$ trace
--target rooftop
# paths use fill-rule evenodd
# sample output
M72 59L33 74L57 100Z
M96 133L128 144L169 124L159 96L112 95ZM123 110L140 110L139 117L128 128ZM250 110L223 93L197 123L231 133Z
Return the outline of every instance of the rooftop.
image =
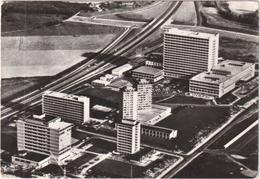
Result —
M213 68L210 72L203 72L191 78L191 80L196 81L201 81L210 83L215 84L219 84L223 82L237 74L250 67L255 64L251 63L249 63L236 61L230 60L226 60L221 62L216 66L214 67Z
M182 30L175 28L171 28L169 29L164 33L167 34L172 34L176 35L185 36L197 38L208 39L214 37L215 37L219 34L204 33L200 32L189 31L187 30Z
M51 128L52 129L56 129L58 130L66 128L72 126L73 124L61 121L61 118L59 117L49 116L51 115L40 114L42 115L30 115L24 118L24 120L28 122L32 122L35 123L35 122L42 125L45 125Z
M123 65L112 70L114 73L117 72L119 72L123 70L124 71L126 71L132 69L133 66L129 64L124 64L126 65Z
M213 70L220 70L232 72L230 73L233 74L233 75L238 73L245 69L247 69L247 68L252 66L254 64L252 63L243 62L239 61L229 60L223 60L225 61L221 61L216 67L213 67Z
M229 78L230 78L230 75L226 76L227 75L221 75L215 74L211 72L203 72L191 78L192 81L201 81L210 83L215 84L219 84L225 81Z
M142 66L140 67L139 67L133 70L133 72L142 73L154 75L154 74L162 72L162 69L159 69L147 66Z
M45 155L32 152L28 152L24 155L19 155L14 157L16 157L26 159L32 161L39 162L49 157L50 156Z
M87 97L81 96L77 96L72 94L68 94L59 92L51 91L47 90L49 91L45 91L44 94L45 95L51 96L55 97L62 98L75 101L82 101L83 99L87 99Z

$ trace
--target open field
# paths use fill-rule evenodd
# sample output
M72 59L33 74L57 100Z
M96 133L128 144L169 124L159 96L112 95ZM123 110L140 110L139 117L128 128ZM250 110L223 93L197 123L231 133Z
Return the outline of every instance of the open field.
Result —
M222 17L221 16L218 12L217 8L215 7L202 7L201 5L200 10L201 14L203 23L201 23L205 26L216 28L224 29L227 30L231 30L241 32L245 32L253 34L258 34L258 28L254 25L252 25L236 21L227 19ZM246 6L246 5L247 4L243 5Z
M124 13L120 13L97 16L100 18L109 19L125 20L136 21L141 21L146 22L158 17L164 12L166 8L170 5L171 1L162 1L158 3L157 2L156 6L152 6L145 8L139 9L132 11Z
M37 36L15 37L2 37L2 78L22 77L35 76L49 76L54 75L81 61L85 59L84 54L87 52L95 52L103 48L114 39L118 35L115 33L113 34L85 35L77 36Z
M74 36L85 35L109 34L115 34L122 31L122 27L111 26L101 25L89 24L73 22L64 22L59 24L45 27L41 27L26 31L18 31L10 32L7 34L2 34L5 36L51 36L70 35Z
M195 25L197 20L196 17L196 13L194 3L193 1L187 1L183 2L177 11L172 17L173 22L171 23L176 24L180 24Z
M243 61L248 62L258 62L259 55L258 51L259 45L257 42L251 42L244 40L232 38L222 37L220 35L220 41L219 56L223 57L226 59Z
M110 177L123 178L121 177L131 178L131 176L132 174L132 177L140 177L145 168L141 167L140 167L126 163L109 159L106 159L97 165L92 168L93 171L92 176L99 177ZM131 173L131 169L132 169L132 173Z
M174 177L185 178L192 178L196 177L197 178L246 178L250 177L251 178L256 176L256 172L252 171L248 171L248 175L241 174L247 170L241 171L240 168L244 168L242 165L232 160L227 154L221 153L207 152L209 153L204 153L194 160L186 167L174 176Z
M54 1L50 2L36 1L28 2L24 1L20 2L16 2L5 2L2 6L2 20L1 24L2 35L9 35L8 31L9 32L17 33L19 32L23 34L28 34L28 30L38 28L46 27L58 24L63 20L71 16L81 10L88 11L92 11L92 8L89 7L89 4L83 4L63 2L56 2ZM30 8L27 7L30 6Z
M146 138L142 139L145 143L149 143L157 145L161 147L165 147L170 150L174 150L186 153L187 152L200 142L212 132L222 125L227 121L229 114L229 107L212 107L206 106L208 107L184 107L180 108L171 115L163 120L156 124L156 126L160 126L174 129L178 130L178 137L170 141L162 141Z
M16 78L6 79L2 79L1 84L1 102L5 101L6 100L12 96L18 94L22 95L27 93L27 90L30 90L35 89L42 84L43 84L49 81L50 79L50 77L30 77L26 78Z

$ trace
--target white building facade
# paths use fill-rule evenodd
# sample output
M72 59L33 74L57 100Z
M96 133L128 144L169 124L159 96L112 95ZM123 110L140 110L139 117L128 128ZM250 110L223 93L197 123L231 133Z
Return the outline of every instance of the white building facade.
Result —
M121 96L119 109L120 111L120 116L121 120L125 119L132 120L137 120L137 116L138 98L138 92L131 86L127 86L121 90Z
M255 65L251 63L240 62L238 61L225 60L216 66L209 72L204 72L197 75L190 79L189 84L189 91L191 95L201 97L215 98L219 98L221 97L235 88L236 83L241 80L245 81L255 76Z
M47 91L43 94L42 99L42 110L46 115L57 116L62 118L63 120L71 122L80 124L89 121L90 106L89 102L90 104L89 98L83 96L79 96L68 94L57 92L51 91Z
M150 84L147 80L143 79L141 79L137 85L138 99L138 111L146 110L150 110L152 107L152 93L153 89L152 84Z
M122 120L122 123L117 124L117 152L124 154L133 154L139 151L140 149L140 143L141 129L141 125L137 121L129 120Z
M70 156L71 144L71 128L74 126L70 123L62 122L60 117L45 116L45 114L41 115L35 115L26 117L17 121L17 143L18 151L26 151L55 157L57 161L61 162Z
M219 35L215 34L201 33L183 30L181 30L174 28L172 28L165 31L164 36L163 58L163 62L164 76L171 78L177 78L188 79L193 76L204 71L209 71L217 64L219 43Z

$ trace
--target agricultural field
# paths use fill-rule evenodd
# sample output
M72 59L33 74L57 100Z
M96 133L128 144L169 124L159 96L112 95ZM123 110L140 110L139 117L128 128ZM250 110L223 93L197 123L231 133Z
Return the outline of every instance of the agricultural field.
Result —
M1 96L2 104L8 99L19 94L21 95L26 94L28 90L38 89L37 88L37 87L49 81L50 79L50 77L33 77L29 78L16 78L6 79L2 79L1 84Z
M172 23L175 24L182 24L191 25L195 25L197 21L196 16L195 6L193 1L184 1L181 5L177 11L172 17Z

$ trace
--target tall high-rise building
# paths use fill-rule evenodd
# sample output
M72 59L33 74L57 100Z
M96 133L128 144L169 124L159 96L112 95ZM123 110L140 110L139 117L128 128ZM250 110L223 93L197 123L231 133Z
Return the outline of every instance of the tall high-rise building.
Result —
M17 121L17 143L18 151L25 151L32 152L45 155L51 155L55 157L57 161L61 161L65 159L70 155L71 145L71 129L73 126L73 124L61 121L61 117L54 117L43 114L41 115L32 115L22 118Z
M43 94L42 99L42 110L46 115L57 116L62 118L63 120L75 123L79 123L80 124L88 121L89 119L89 113L90 109L89 98L83 96L79 96L68 94L57 92L51 91L47 91Z
M138 109L139 111L144 110L148 110L152 108L152 93L153 87L152 89L152 84L150 84L147 80L143 79L141 79L137 85L138 99Z
M178 78L187 79L195 75L204 71L209 71L217 64L219 43L219 34L214 34L194 32L185 30L181 30L174 28L172 28L165 31L164 36L163 61L164 76L171 78Z
M123 154L133 154L139 151L140 149L140 143L141 127L140 123L136 121L132 120L122 120L122 123L117 124L117 151Z
M123 120L123 119L134 120L134 121L137 120L137 116L138 98L138 93L133 87L129 86L128 86L121 90L121 96L119 109L120 113L120 119Z

